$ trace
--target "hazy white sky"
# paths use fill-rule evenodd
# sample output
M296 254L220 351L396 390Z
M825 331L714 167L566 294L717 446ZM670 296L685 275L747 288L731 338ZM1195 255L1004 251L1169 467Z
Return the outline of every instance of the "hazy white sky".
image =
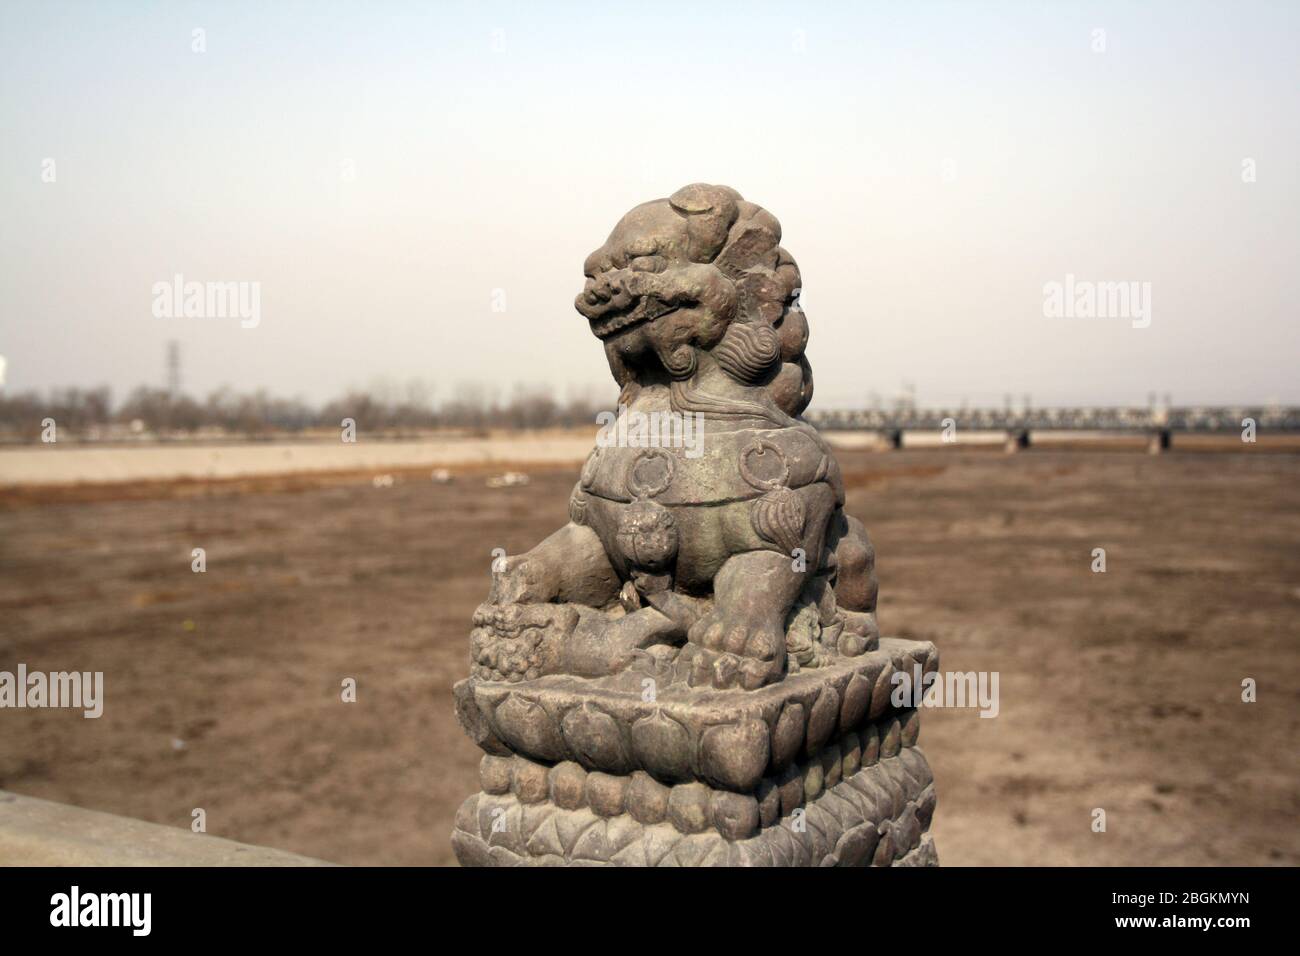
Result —
M1143 403L1153 390L1179 402L1300 402L1300 268L1300 3L726 3L625 4L515 3L4 3L0 8L0 341L9 390L107 383L118 398L137 383L162 384L166 340L181 342L186 389L200 395L221 384L325 400L351 385L422 379L443 399L471 380L508 395L519 382L612 392L600 347L572 306L584 259L629 207L695 181L727 183L775 213L803 274L817 407L858 405L912 382L922 403L993 403L1029 392L1036 404ZM245 330L237 319L155 318L151 286L180 272L187 280L260 282L261 324ZM1044 285L1070 274L1081 280L1150 282L1152 322L1044 318ZM205 30L206 52L193 52L195 28ZM505 312L492 311L494 289L505 290ZM1254 161L1255 182L1243 182L1243 160Z

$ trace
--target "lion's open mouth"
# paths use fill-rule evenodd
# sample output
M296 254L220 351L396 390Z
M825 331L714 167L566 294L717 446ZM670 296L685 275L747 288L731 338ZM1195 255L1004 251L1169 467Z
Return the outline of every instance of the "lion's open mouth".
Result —
M605 315L590 320L591 330L598 338L605 339L628 329L669 314L677 310L678 306L671 305L651 296L643 296L638 301L636 306L630 310Z

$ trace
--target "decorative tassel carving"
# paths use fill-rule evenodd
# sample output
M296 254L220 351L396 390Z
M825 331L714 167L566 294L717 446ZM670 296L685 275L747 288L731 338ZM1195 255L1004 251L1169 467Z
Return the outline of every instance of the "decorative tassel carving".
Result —
M803 501L796 492L788 488L781 487L770 491L753 502L750 513L751 523L755 531L764 539L775 544L786 554L792 554L802 544L806 521L806 513Z

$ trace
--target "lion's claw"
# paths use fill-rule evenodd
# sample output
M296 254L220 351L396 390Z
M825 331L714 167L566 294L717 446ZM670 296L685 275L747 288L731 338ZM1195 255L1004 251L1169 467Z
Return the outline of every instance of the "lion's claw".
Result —
M689 639L702 648L728 655L765 662L771 662L783 658L785 650L785 637L783 629L766 622L758 623L727 621L715 611L698 621L691 629Z
M712 650L697 646L691 662L687 683L692 686L710 686L722 690L740 687L750 691L778 679L784 671L784 659L763 661L722 651Z

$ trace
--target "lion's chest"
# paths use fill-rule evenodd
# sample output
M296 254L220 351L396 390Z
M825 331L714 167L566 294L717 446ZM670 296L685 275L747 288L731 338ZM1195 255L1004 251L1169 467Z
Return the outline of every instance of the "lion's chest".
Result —
M777 487L799 488L829 478L835 462L820 436L810 426L800 425L786 428L697 433L688 440L667 444L598 444L583 467L580 486L584 493L613 502L653 501L667 507L707 506L755 498ZM615 433L606 442L619 440Z

